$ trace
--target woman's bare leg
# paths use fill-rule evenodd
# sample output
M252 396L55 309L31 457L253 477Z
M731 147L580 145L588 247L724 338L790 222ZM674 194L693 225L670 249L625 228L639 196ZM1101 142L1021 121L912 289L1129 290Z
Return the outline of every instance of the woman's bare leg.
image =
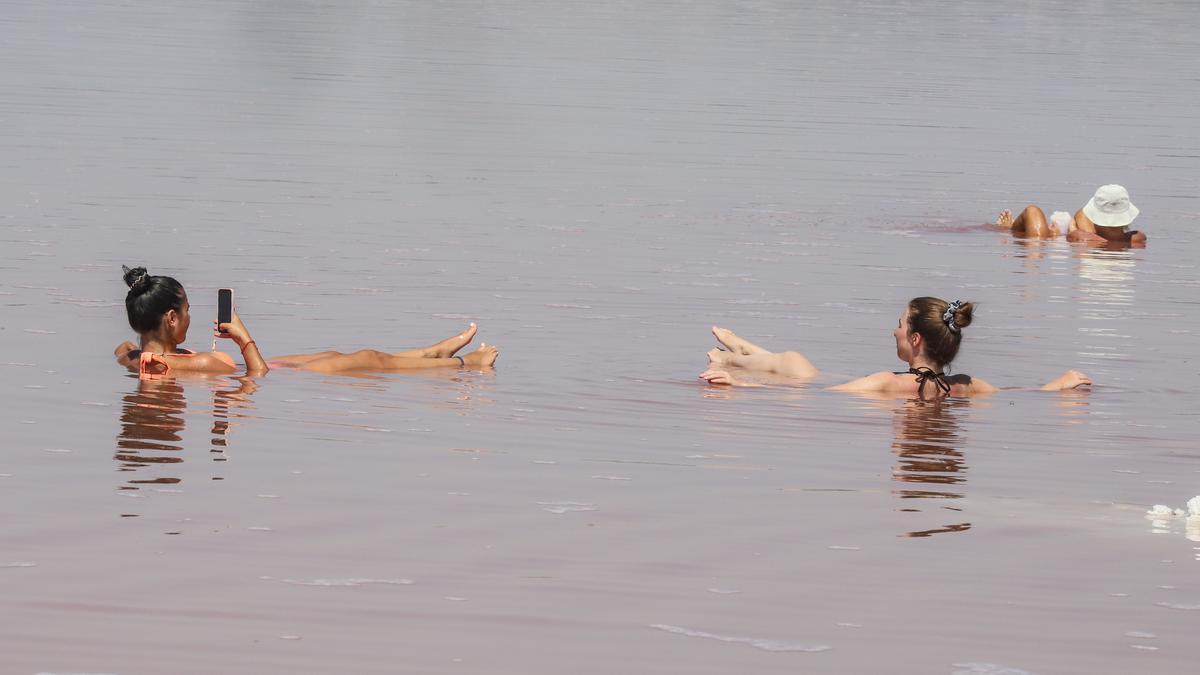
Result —
M1011 211L1007 209L1001 212L997 220L997 225L1009 227L1013 234L1041 238L1052 238L1060 234L1058 227L1049 224L1042 209L1034 205L1030 205L1014 218Z
M478 330L476 324L472 322L466 331L454 336L445 339L427 347L392 353L394 356L410 358L448 358L454 356L457 352L470 343Z
M405 358L428 358L443 359L452 357L472 340L477 332L477 327L475 323L471 323L466 331L457 335L445 339L427 347L391 353L393 356ZM314 353L286 355L270 359L270 361L296 367L303 366L315 360L343 354L336 351L323 351Z
M266 359L271 363L292 367L299 367L311 361L339 354L339 352L331 351L326 351L313 353L288 355L279 357L274 357Z
M362 350L348 354L336 353L306 362L300 366L304 369L325 373L332 373L354 371L390 371L465 366L475 368L492 366L500 353L496 347L483 344L476 350L462 357L408 357L375 350Z
M764 353L770 353L766 349L754 344L743 338L737 335L728 329L714 325L712 328L712 333L717 340L731 352L744 355L748 355Z
M812 378L820 371L803 355L793 351L778 353L764 351L752 354L742 354L714 349L708 353L710 363L716 366L732 366L751 371L772 373L795 378Z

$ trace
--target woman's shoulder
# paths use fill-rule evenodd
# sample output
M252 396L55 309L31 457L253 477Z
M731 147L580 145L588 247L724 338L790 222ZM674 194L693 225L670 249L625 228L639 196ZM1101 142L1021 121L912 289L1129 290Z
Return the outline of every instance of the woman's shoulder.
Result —
M831 388L834 390L856 392L887 392L900 391L905 384L901 374L890 371L880 371Z
M236 369L236 362L228 354L219 351L203 352L196 352L180 349L173 353L154 355L154 358L160 360L173 369L197 372L225 372Z
M996 387L979 378L964 374L954 374L945 376L945 380L951 387L951 393L954 395L968 395L994 392L998 391Z

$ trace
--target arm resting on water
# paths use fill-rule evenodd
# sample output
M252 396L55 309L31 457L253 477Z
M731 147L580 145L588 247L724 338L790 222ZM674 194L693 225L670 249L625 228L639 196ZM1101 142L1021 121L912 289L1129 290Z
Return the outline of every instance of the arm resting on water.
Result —
M130 357L130 353L138 350L138 346L127 340L117 346L114 350L114 354L118 364L124 367L136 370L138 369L138 360Z
M1093 383L1087 375L1077 370L1069 370L1040 388L1042 391L1058 391L1077 388L1083 386L1089 386Z

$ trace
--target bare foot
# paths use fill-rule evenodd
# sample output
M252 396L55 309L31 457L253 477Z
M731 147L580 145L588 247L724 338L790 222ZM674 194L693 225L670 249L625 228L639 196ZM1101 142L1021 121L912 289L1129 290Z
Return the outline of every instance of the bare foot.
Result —
M1004 209L999 214L995 223L999 226L1007 228L1011 228L1013 224L1014 220L1012 212L1008 209Z
M709 368L699 375L699 378L705 380L710 384L719 385L735 385L736 380L729 372L722 370L713 368Z
M443 340L423 350L423 356L427 358L449 358L454 356L457 352L470 343L473 338L476 334L478 329L475 323L471 322L467 330L462 333Z
M724 346L734 353L744 355L750 355L768 351L740 337L728 329L713 325L712 332L715 338Z
M499 356L499 350L494 345L490 346L483 342L480 347L463 357L464 365L474 368L491 367Z
M724 385L742 387L760 387L764 385L739 380L732 376L729 372L722 370L710 368L699 375L699 378L704 380L711 385Z
M731 362L732 352L724 351L718 348L714 348L707 353L709 363L713 366L719 366L724 367L730 365Z

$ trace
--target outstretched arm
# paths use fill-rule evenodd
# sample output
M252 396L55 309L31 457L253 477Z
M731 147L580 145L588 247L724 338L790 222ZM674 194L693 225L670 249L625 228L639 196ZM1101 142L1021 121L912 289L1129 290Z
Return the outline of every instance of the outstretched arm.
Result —
M1067 234L1067 240L1073 242L1084 242L1092 244L1102 244L1107 243L1106 239L1098 234L1093 223L1081 209L1075 213L1073 222Z
M114 350L114 354L119 365L136 370L138 366L137 360L130 357L131 352L138 350L138 346L127 340L117 346Z

